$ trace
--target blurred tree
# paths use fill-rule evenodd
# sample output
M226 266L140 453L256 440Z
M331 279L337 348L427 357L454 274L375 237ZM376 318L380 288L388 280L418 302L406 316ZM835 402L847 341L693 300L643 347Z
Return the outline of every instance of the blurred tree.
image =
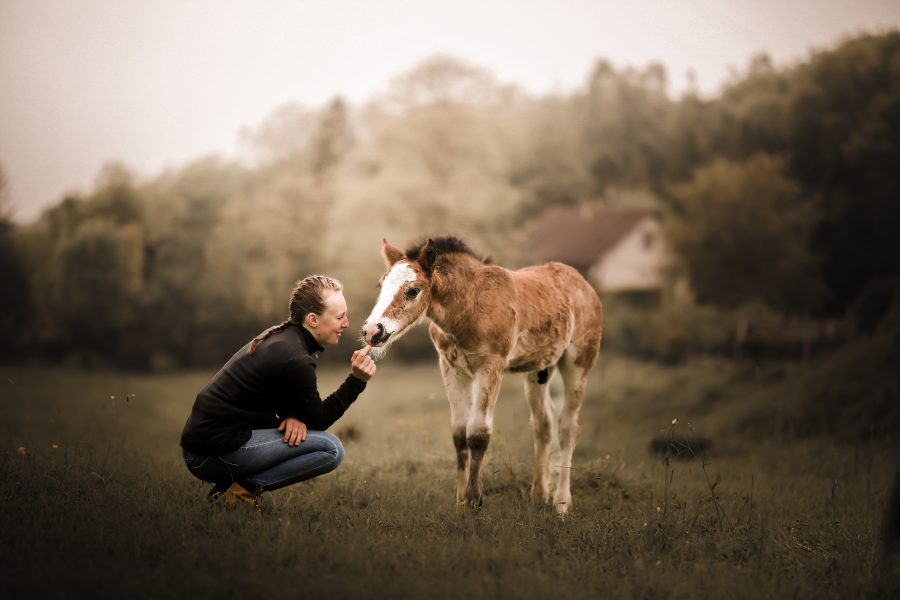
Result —
M7 220L11 220L11 213L12 209L11 205L10 194L6 177L3 167L0 164L0 219Z
M630 69L618 72L606 60L599 60L588 79L587 92L580 100L576 118L580 118L583 135L581 148L592 175L595 194L602 197L611 189L645 187L655 192L664 191L663 181L667 171L665 151L669 134L672 106L666 95L666 71L659 63L652 63L642 70Z
M565 97L549 97L531 102L516 111L512 123L515 145L512 149L512 164L509 179L511 185L523 191L523 202L518 211L520 218L524 220L554 204L575 204L591 197L595 190L590 167L585 159L582 148L583 129L579 120L572 118L579 104L573 99Z
M392 81L389 91L381 101L393 112L401 112L417 106L424 106L436 104L446 104L480 106L489 106L502 102L511 91L498 83L495 77L490 71L454 57L445 55L435 55L421 62L404 74Z
M712 114L716 124L715 150L717 155L741 161L762 152L773 154L783 154L788 148L789 95L791 90L792 72L776 69L768 54L759 54L751 59L745 72L741 73L725 86L722 93L714 103Z
M240 305L238 290L242 282L230 280L216 268L218 247L212 244L227 208L248 189L250 182L246 172L237 165L210 156L158 180L146 193L154 202L154 218L148 224L148 238L145 254L147 260L144 271L147 288L141 299L142 309L155 326L146 334L153 338L154 362L171 363L183 366L203 365L218 362L235 350L255 327L247 327L248 316L237 309ZM240 224L236 224L231 244L240 244Z
M133 300L138 291L134 285L141 279L135 268L143 251L139 232L136 228L120 229L110 220L92 219L83 223L72 237L59 248L60 279L55 314L65 333L68 346L88 361L96 358L113 359L128 343L130 327L135 319Z
M284 160L296 155L306 146L315 128L315 112L296 102L289 102L278 107L256 127L243 127L240 132L240 139L249 150L264 163Z
M319 117L318 122L309 145L309 167L317 185L321 185L325 179L331 176L336 168L352 148L354 141L354 135L350 122L347 108L342 98L335 98Z
M105 164L100 170L95 180L94 190L84 206L83 218L103 217L112 220L117 226L142 221L143 208L134 183L134 175L124 164L114 162Z
M814 237L815 250L823 256L825 281L834 294L829 309L842 313L869 282L900 274L900 254L897 250L896 234L900 229L900 179L896 176L900 161L900 44L900 31L880 35L868 35L847 41L836 49L816 54L809 63L798 68L794 92L790 100L790 120L787 132L792 147L791 164L795 177L816 193L823 218Z
M26 355L27 331L30 319L30 285L24 260L17 238L17 229L10 216L11 210L7 185L3 169L0 166L0 281L4 282L0 288L0 339L5 340L0 346L0 359L15 359Z
M356 227L366 227L378 241L384 236L403 241L436 231L457 231L488 253L497 253L506 247L514 221L513 214L520 192L509 184L512 163L504 121L496 116L496 109L442 101L426 105L416 105L398 115L384 113L371 115L367 123L368 143L354 154L346 178L340 187L341 211L335 216L341 227L335 232L343 238ZM359 220L365 214L365 223Z
M666 168L665 179L670 182L687 180L695 168L710 161L717 151L714 138L721 115L719 110L713 103L700 99L694 91L686 94L673 106L671 128L663 149L666 159ZM661 196L665 198L666 194L662 192Z
M317 188L310 173L273 171L260 178L252 188L238 196L225 207L207 242L209 267L228 288L227 293L243 314L262 324L285 319L288 297L295 281L308 274L328 269L327 254L322 246L323 237L330 226L329 219L331 207L327 200L329 196Z
M678 186L673 190L677 211L669 220L667 233L673 249L686 266L691 286L698 300L726 308L760 301L774 309L805 314L822 301L823 292L816 258L810 250L810 238L819 216L799 185L785 176L783 160L763 154L740 164L720 159L696 171L689 182Z
M318 113L308 113L307 133L301 143L293 147L291 153L258 168L245 187L228 202L208 241L210 267L224 281L239 283L230 290L233 301L242 308L243 314L263 324L281 320L286 316L287 299L295 281L310 273L326 271L333 263L323 245L324 235L333 224L331 217L346 158L354 150L355 134L348 108L342 99L336 98Z

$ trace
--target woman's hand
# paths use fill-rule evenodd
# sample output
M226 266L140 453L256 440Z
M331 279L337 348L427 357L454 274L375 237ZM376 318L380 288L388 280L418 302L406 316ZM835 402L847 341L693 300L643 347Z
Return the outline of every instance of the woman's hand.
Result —
M292 446L297 446L307 439L307 426L302 422L292 417L288 417L280 424L277 430L285 432L284 438L284 442Z
M351 362L352 374L359 379L363 381L368 381L375 373L377 368L372 358L367 355L370 347L367 345L362 348L354 352L351 358Z

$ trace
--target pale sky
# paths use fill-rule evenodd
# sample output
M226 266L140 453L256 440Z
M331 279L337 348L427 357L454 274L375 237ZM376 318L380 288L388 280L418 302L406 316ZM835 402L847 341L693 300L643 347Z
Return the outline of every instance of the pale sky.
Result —
M291 1L167 0L0 0L0 159L17 221L30 221L67 191L89 191L100 166L111 160L122 161L144 179L213 151L233 155L241 126L257 124L279 105L293 100L314 108L338 94L357 104L386 89L391 80L434 53L450 54L491 70L501 82L516 84L532 93L570 92L582 86L594 62L603 56L619 68L661 61L667 68L673 97L684 89L688 69L695 71L701 93L713 96L732 68L744 68L750 56L766 50L780 66L808 57L809 49L831 47L847 34L900 27L900 3L896 0L532 0L295 0Z

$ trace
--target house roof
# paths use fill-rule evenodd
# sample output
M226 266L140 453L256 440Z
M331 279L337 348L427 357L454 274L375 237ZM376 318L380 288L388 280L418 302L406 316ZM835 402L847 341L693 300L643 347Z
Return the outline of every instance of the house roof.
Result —
M532 262L558 261L568 264L585 273L604 254L608 251L644 217L657 217L657 212L651 209L612 207L604 207L594 204L583 204L578 206L555 206L548 209L526 226L522 247L523 257Z

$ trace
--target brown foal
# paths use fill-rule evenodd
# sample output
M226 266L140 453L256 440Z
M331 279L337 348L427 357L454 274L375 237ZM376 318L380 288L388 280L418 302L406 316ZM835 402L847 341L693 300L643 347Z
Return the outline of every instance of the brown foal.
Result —
M430 239L403 252L384 241L383 253L388 269L381 280L380 297L363 327L363 338L378 354L425 316L431 320L429 332L438 354L441 372L450 406L453 443L456 449L458 470L457 501L480 506L483 500L482 462L491 437L493 414L504 371L525 374L525 394L531 409L535 452L532 499L544 502L550 501L550 467L552 403L548 383L558 369L563 379L565 399L558 422L560 454L559 476L553 502L558 514L565 515L571 504L570 481L571 462L579 427L579 415L588 374L599 352L602 324L602 307L596 292L574 268L554 262L513 271L482 261L465 243L452 237Z

